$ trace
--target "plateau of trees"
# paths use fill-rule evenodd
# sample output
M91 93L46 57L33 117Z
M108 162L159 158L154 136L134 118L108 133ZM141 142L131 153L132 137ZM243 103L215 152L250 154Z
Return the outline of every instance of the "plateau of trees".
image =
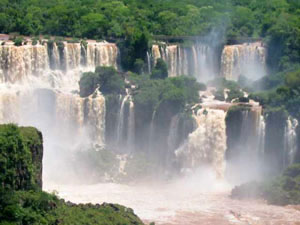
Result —
M121 58L124 69L133 69L137 59L144 60L149 41L157 35L178 37L179 36L204 36L211 32L218 33L229 42L233 42L247 38L262 38L268 46L269 52L268 62L275 71L288 69L300 61L300 4L298 0L263 0L259 1L245 0L227 0L223 1L215 0L150 0L143 1L133 0L79 0L75 1L71 0L1 0L0 5L0 33L18 32L22 35L38 35L43 34L81 38L116 40L121 40L119 44L123 57Z
M155 68L152 74L135 74L130 72L125 74L118 72L112 67L97 67L94 72L84 73L79 82L80 88L80 97L86 97L92 94L97 89L106 96L113 95L125 94L125 86L131 91L135 105L142 108L146 113L147 111L151 114L161 105L166 104L173 108L175 113L183 109L188 104L197 103L199 100L199 90L206 90L206 86L197 82L196 79L188 76L168 77L167 67L163 60L158 60ZM127 84L125 84L125 77L127 81Z

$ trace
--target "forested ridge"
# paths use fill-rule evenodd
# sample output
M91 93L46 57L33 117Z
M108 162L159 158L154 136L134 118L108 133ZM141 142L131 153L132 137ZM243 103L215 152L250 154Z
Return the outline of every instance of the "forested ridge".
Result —
M151 39L155 35L178 36L204 36L213 31L223 35L228 40L237 40L243 38L263 38L269 46L272 56L269 63L273 69L285 70L295 63L300 61L299 51L300 47L300 2L296 0L171 0L147 0L143 1L131 0L110 1L106 0L2 0L0 4L0 33L6 33L17 32L23 35L33 35L46 34L58 36L99 39L121 38L130 41L125 45L138 48L143 43L143 39ZM143 54L137 54L136 58L140 58Z

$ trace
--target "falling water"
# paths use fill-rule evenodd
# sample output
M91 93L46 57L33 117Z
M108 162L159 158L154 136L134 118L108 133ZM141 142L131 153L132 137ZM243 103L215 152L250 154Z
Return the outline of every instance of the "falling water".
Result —
M127 135L127 144L128 148L133 150L134 146L135 136L135 119L134 108L134 104L132 99L130 99L129 108L128 128Z
M196 169L200 167L204 168L208 167L214 170L217 177L222 178L224 174L225 164L224 155L225 157L226 143L226 129L225 118L226 114L223 110L209 109L200 109L194 116L195 120L197 123L197 129L189 135L187 141L175 152L179 162L181 164L181 168L188 169Z
M151 57L149 52L147 50L147 59L148 73L151 74Z
M55 83L60 89L63 86L61 81L65 81L65 86L70 84L70 80L74 86L79 80L80 71L94 70L95 66L112 66L117 68L117 59L119 54L119 50L115 44L104 42L88 42L87 47L87 51L82 53L82 46L78 43L70 43L64 42L59 45L60 47L55 43L51 44L24 45L19 47L12 45L14 44L9 42L0 46L0 82L4 83L35 84L39 86L47 84L51 87L53 87ZM86 59L86 64L83 68L80 62ZM79 72L74 73L74 70Z
M290 116L286 122L285 132L284 139L284 144L286 157L284 157L288 160L283 164L285 164L284 167L286 167L294 162L294 158L297 150L297 135L296 131L298 124L298 120L291 117Z
M130 97L130 96L128 93L122 100L119 112L118 122L117 127L117 143L120 144L122 143L124 135L124 124L125 116L125 105L128 101Z
M201 43L197 42L190 46L186 47L178 45L152 45L152 57L155 65L158 58L162 58L166 62L168 66L168 72L170 77L182 75L190 75L195 77L199 81L206 81L213 78L217 74L216 70L215 59L215 50L208 45Z
M228 118L227 125L228 129L227 131L228 139L227 154L226 152L227 160L227 169L226 174L228 179L233 182L236 183L246 182L253 179L261 178L264 154L265 130L265 123L264 118L261 114L261 107L255 108L240 111L232 114L232 118Z
M168 146L168 150L170 151L174 150L178 147L177 144L179 137L178 138L179 132L178 133L179 127L179 119L180 119L178 115L176 115L172 117L169 132L167 142Z
M93 71L97 65L106 66L112 66L117 68L118 49L116 45L105 42L96 42L88 41L85 52L85 47L78 43L49 43L33 45L29 44L17 47L11 42L7 42L0 46L0 82L1 87L0 100L0 122L5 123L10 122L17 123L21 125L34 126L41 130L44 136L45 152L44 169L44 176L48 178L63 179L68 178L73 179L67 175L72 170L68 165L69 160L72 155L71 151L83 150L95 145L100 146L104 146L105 116L105 98L97 91L87 98L81 98L78 93L79 87L78 82L83 71ZM59 168L65 172L58 174L53 173L53 167ZM57 176L67 176L63 178Z
M227 79L237 80L241 74L249 79L254 80L258 79L266 75L266 50L260 41L255 43L249 43L238 45L228 45L224 47L221 58L221 75Z

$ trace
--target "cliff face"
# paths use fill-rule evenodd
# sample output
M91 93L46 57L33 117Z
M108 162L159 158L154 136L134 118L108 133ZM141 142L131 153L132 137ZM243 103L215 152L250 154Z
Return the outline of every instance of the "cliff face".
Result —
M134 213L132 209L120 205L103 203L102 205L82 204L77 205L60 199L54 195L41 191L42 183L43 134L34 127L19 127L13 124L2 124L0 128L0 218L1 224L41 224L73 224L77 224L79 220L81 224L92 224L99 225L106 224L143 225L143 223Z
M15 125L11 124L5 125L0 125L0 172L0 182L1 188L7 189L20 190L27 190L38 187L41 188L42 186L42 170L43 144L42 134L36 129L32 127L24 127L20 128Z
M43 137L41 132L35 128L33 127L20 127L20 131L23 138L23 140L25 144L29 149L31 153L32 157L33 171L33 175L34 183L35 183L40 187L42 187L42 173L43 147Z

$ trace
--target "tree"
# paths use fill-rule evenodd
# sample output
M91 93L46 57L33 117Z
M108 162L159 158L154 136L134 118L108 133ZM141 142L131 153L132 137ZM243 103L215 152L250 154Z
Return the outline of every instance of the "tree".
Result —
M80 96L82 97L86 97L90 95L99 87L99 89L104 95L109 94L119 94L124 93L125 84L123 78L122 78L120 73L117 72L115 68L111 67L102 67L100 66L96 68L94 73L92 72L84 73L79 82L80 90Z
M8 125L0 125L0 172L1 170L0 179L1 187L6 189L6 188L14 190L21 189L29 189L34 186L33 175L33 170L31 154L30 149L25 145L19 129L16 125L10 124Z
M136 59L134 65L134 72L138 74L139 74L143 73L143 71L145 64L143 60L141 59Z
M103 94L112 94L112 93L116 94L120 94L124 92L125 85L124 81L120 75L116 70L115 68L111 67L97 67L95 71L96 75L97 76L99 80L100 90Z
M164 61L163 59L159 58L156 63L154 70L152 71L151 78L156 79L164 79L168 77L168 70L167 65Z
M79 82L80 90L80 96L82 97L86 97L90 95L96 90L98 82L98 78L96 74L92 72L86 72L88 73L84 73Z

